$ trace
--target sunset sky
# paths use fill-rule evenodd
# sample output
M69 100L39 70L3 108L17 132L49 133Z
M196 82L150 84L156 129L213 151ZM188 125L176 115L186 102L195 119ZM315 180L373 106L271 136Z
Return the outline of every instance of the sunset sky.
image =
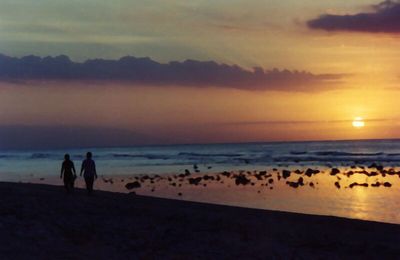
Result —
M172 1L89 0L85 1L37 0L26 1L0 0L0 90L0 148L52 146L59 140L76 145L82 144L91 146L108 145L197 143L388 138L400 138L399 79L400 49L400 1L335 0L329 1L297 0L240 1L214 0ZM365 120L365 127L355 128L352 123L357 116ZM42 58L24 58L32 54ZM50 59L44 57L60 55L67 55ZM151 59L133 59L147 56Z

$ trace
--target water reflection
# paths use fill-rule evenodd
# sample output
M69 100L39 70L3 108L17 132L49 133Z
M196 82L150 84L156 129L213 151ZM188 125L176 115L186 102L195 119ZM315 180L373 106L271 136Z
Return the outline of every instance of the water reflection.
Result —
M204 174L198 173L187 176L180 176L176 174L165 175L157 177L151 176L144 177L136 176L104 176L95 183L96 189L123 192L128 192L125 186L127 182L137 181L141 182L141 188L134 190L137 194L177 199L256 208L278 210L312 214L329 215L394 223L400 223L400 217L398 203L400 196L399 188L400 184L398 175L385 175L369 176L364 174L356 173L350 175L346 174L350 169L346 168L339 168L340 174L331 175L331 169L320 167L318 174L306 175L306 169L296 172L292 171L289 177L283 178L282 169L268 169L261 177L259 171L247 172L232 172L228 177L221 174ZM60 184L58 179L47 178L43 180L31 180L35 182ZM241 174L250 181L245 185L237 184L237 177ZM377 182L390 182L392 187L379 186L374 188L370 185ZM303 183L295 189L286 182L299 182L300 177ZM202 180L196 185L191 185L189 178L199 178ZM84 187L83 180L77 180L77 187ZM350 186L354 183L367 184L369 187L359 186ZM335 187L335 182L340 182L340 188ZM108 181L110 177L113 181Z

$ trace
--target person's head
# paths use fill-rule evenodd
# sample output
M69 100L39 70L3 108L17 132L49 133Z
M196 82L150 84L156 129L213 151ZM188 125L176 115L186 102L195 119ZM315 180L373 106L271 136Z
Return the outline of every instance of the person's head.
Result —
M65 160L70 160L70 155L69 154L65 154L64 157Z
M91 152L87 152L86 157L88 158L86 159L91 159L92 157L92 153Z

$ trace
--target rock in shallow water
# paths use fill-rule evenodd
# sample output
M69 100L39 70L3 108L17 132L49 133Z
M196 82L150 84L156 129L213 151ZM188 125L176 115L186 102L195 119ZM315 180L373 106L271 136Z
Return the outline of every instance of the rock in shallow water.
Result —
M335 175L341 172L340 171L340 170L336 168L333 168L331 171L330 175Z
M246 185L250 183L250 180L248 179L243 175L237 175L235 181L236 185Z
M291 173L289 170L283 170L282 173L283 178L285 179L289 177L290 177Z
M124 186L129 190L136 188L140 188L141 186L141 184L137 181L129 183L128 183Z

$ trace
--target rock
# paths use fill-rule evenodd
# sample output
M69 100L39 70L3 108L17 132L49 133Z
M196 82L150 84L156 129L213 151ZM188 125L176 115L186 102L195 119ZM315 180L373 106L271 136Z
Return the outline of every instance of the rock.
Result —
M226 177L230 177L231 173L226 171L222 172L221 174Z
M250 183L250 180L245 177L247 176L241 175L237 175L235 180L235 184L238 185L246 185Z
M352 188L355 186L359 186L368 187L368 184L366 183L362 183L360 184L356 182L354 182L350 184L349 187Z
M140 188L141 186L141 184L137 181L129 183L128 183L124 186L129 190L136 188Z
M370 168L374 168L378 170L378 171L382 171L384 167L381 165L375 164L377 163L373 163L369 166L367 167Z
M285 183L291 187L296 188L300 187L298 186L300 185L296 182L292 182L288 181Z
M310 168L309 168L305 171L305 175L309 177L310 177L314 174L316 174L320 172L319 170L314 170Z
M340 188L341 187L339 182L337 181L336 180L335 185L339 190Z
M285 179L289 177L290 177L291 172L288 170L283 170L282 173L283 178Z
M330 175L335 175L341 172L340 171L340 170L336 168L332 168Z
M371 187L379 187L381 184L382 183L376 182L375 184L371 184Z
M313 182L310 182L309 185L310 187L315 188L315 186Z
M189 184L194 185L198 185L202 179L202 177L198 177L196 178L189 178Z
M391 170L390 168L387 172L387 174L391 175L395 175L396 174L395 170L391 168Z
M271 184L275 181L273 180L272 178L268 180L268 183Z
M203 179L207 181L208 180L214 180L215 179L214 176L205 175L204 174Z
M388 182L384 182L383 185L385 187L391 187L392 185L392 184Z
M180 192L179 191L178 196L182 196L182 193Z
M262 180L263 179L262 175L258 174L253 175L255 176L257 180Z

